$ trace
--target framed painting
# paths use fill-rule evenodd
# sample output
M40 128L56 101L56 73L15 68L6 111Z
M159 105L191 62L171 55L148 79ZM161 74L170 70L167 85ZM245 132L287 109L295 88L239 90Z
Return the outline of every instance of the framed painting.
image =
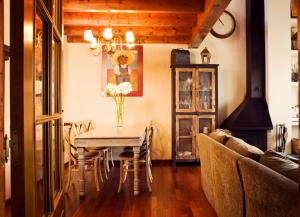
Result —
M297 18L298 14L298 8L299 0L291 0L290 6L291 10L291 18Z
M297 26L291 26L291 49L294 50L298 50L298 39Z
M102 83L103 90L108 83L117 84L124 82L131 82L133 90L128 96L143 96L143 46L136 46L129 50L124 45L123 50L118 50L110 57L106 52L102 51L102 73L103 77L102 79L103 85Z

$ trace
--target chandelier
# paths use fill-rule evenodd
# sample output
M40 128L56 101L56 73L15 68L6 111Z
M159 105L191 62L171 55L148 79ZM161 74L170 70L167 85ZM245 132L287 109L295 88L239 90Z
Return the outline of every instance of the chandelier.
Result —
M92 30L85 30L84 33L84 39L89 42L89 47L94 55L96 56L100 55L101 51L104 50L108 55L112 56L118 49L122 50L123 48L123 43L122 39L120 35L113 35L112 28L106 27L103 32L102 36L98 36L97 39L93 34ZM125 46L130 49L134 47L135 38L133 32L131 31L127 31L125 35L125 42L126 40Z

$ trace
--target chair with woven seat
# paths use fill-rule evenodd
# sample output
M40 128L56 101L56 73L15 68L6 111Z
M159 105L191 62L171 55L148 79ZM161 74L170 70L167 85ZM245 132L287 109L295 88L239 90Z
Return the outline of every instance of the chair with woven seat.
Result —
M68 170L68 181L66 187L66 193L69 189L69 187L71 182L72 176L72 172L78 171L77 166L78 168L78 157L77 148L73 145L74 143L74 138L78 135L80 131L80 130L77 128L81 126L77 124L74 124L70 127L64 127L64 139L66 144L67 142L68 146L69 155ZM101 169L99 169L99 161L103 160L104 159L98 151L92 151L86 150L85 153L85 161L86 165L90 167L86 169L94 172L94 179L97 191L101 190L100 189L99 179L99 175L102 182L103 182L102 173L101 174Z
M151 156L150 151L152 143L153 129L151 126L148 128L146 128L144 133L140 140L141 145L140 150L139 161L137 162L144 164L145 168L147 184L149 192L152 192L151 183L153 179L151 171ZM126 180L128 171L129 172L134 172L133 166L134 158L134 152L131 150L125 150L119 155L120 161L120 175L118 191L119 193L122 189L122 185Z

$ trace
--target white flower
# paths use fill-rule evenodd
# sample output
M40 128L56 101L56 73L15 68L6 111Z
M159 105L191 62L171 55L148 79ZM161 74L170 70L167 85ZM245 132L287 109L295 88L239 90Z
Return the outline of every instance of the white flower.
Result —
M120 89L122 94L125 95L130 94L128 93L132 92L132 86L130 82L122 82L124 83L120 83L118 86Z
M124 82L117 85L109 83L108 83L104 92L105 95L110 96L126 95L130 93L132 91L132 87L131 83L127 82Z

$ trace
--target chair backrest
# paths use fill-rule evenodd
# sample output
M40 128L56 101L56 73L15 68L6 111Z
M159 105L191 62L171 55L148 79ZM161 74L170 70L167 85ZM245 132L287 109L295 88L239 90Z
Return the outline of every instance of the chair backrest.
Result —
M147 136L147 141L146 146L147 144L147 150L150 151L152 144L153 132L153 128L151 125L148 129Z
M70 136L71 126L69 125L67 125L63 127L63 131L64 145L65 150L69 150L67 151L69 152L71 142L70 140Z
M96 125L94 121L92 119L89 123L88 127L88 131L90 131L96 128Z
M86 121L82 121L81 124L80 131L81 133L85 133L89 131L88 130L90 122L89 120L84 120Z

